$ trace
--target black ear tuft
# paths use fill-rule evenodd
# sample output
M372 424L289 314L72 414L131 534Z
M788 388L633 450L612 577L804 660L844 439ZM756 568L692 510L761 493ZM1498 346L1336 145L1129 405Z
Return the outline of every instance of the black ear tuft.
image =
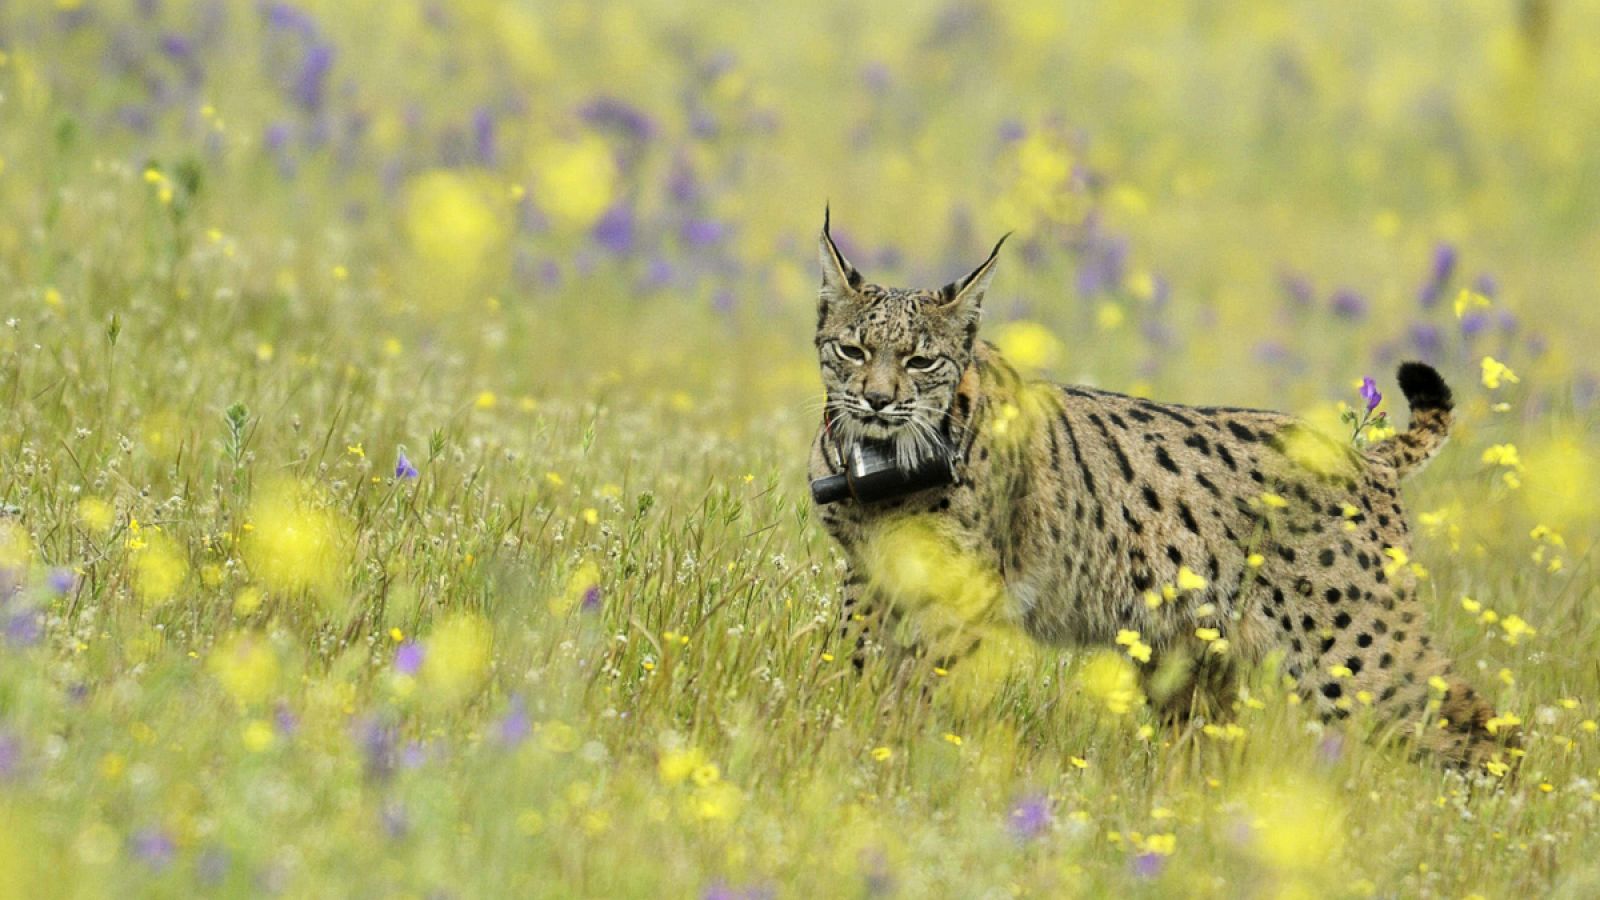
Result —
M1398 366L1397 381L1412 410L1427 410L1436 409L1449 410L1453 408L1452 392L1438 372L1430 366L1420 362L1408 361Z
M974 313L981 304L988 282L992 275L999 251L1011 234L1009 232L1000 238L985 261L962 279L945 285L940 291L941 304L946 308L970 307L969 311Z
M824 272L824 287L837 291L847 287L852 290L859 288L863 282L862 276L844 256L831 237L830 228L831 211L829 206L825 205L824 223L821 236L821 262Z

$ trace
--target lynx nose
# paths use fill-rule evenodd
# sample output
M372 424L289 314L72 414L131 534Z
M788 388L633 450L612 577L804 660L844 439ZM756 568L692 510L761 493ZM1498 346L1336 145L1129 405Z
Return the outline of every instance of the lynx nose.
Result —
M867 391L862 395L864 400L870 409L876 412L880 411L889 405L893 402L893 397L891 393L876 391Z

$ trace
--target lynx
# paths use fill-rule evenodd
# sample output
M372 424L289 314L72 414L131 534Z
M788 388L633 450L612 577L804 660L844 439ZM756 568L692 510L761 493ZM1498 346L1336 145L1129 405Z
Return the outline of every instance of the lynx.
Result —
M817 507L817 516L847 558L843 608L859 664L878 651L947 668L971 653L996 626L1060 647L1107 646L1133 632L1152 658L1141 670L1161 672L1163 659L1191 659L1181 689L1151 699L1176 716L1211 697L1223 702L1240 666L1275 657L1307 703L1325 720L1345 718L1361 705L1451 763L1476 767L1498 757L1512 736L1426 633L1398 485L1439 451L1451 426L1452 394L1436 370L1420 363L1401 364L1397 381L1412 411L1408 430L1361 449L1322 435L1288 414L1248 409L1176 405L1082 387L1024 380L978 332L981 309L1004 239L972 273L938 290L904 290L867 282L835 245L825 221L820 240L822 279L815 339L827 401L808 464L813 480L842 472L850 448L867 440L889 446L903 464L937 451L950 454L951 482L876 501L847 500ZM880 570L894 564L868 551L877 537L910 523L937 542L940 559L995 585L982 599L965 598L961 615L915 621L915 613L947 601Z

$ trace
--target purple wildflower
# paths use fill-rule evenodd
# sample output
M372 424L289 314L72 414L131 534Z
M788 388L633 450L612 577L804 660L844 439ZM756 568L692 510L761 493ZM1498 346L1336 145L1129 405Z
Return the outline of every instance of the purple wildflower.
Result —
M1166 865L1166 857L1162 854L1151 852L1144 852L1134 857L1132 861L1132 870L1137 877L1145 879L1155 879L1161 875Z
M425 649L421 643L409 640L402 643L395 652L394 667L396 672L406 675L414 675L419 671L425 657Z
M580 601L580 610L585 613L597 613L601 607L602 593L600 585L595 584L585 590Z
M684 223L680 231L682 239L691 246L698 247L703 247L718 243L726 237L727 231L726 226L713 220L700 218L692 218Z
M317 30L315 21L309 14L289 3L278 2L265 5L265 11L268 24L274 28L295 33L307 38L315 37Z
M290 136L290 131L287 124L280 122L276 122L269 125L265 130L263 139L266 147L270 150L276 152L281 151L288 143Z
M1422 306L1430 307L1436 303L1443 294L1455 270L1457 259L1457 252L1454 246L1446 242L1440 242L1434 249L1428 281L1419 289L1418 298Z
M1084 250L1083 259L1076 276L1076 290L1081 297L1095 296L1105 291L1114 290L1123 283L1125 264L1128 251L1128 243L1125 239L1096 236L1091 238Z
M1315 291L1313 285L1307 277L1297 272L1287 271L1280 275L1279 282L1286 296L1294 307L1300 309L1309 308L1314 302Z
M274 708L274 723L278 732L285 737L291 737L298 731L299 723L298 718L286 703L280 702Z
M860 73L863 85L870 93L879 94L885 93L891 85L893 80L892 70L890 66L880 61L872 61L863 66Z
M1417 322L1411 326L1411 336L1413 344L1424 357L1430 358L1436 355L1440 347L1440 331L1436 325L1426 322Z
M1371 376L1367 376L1362 379L1360 394L1366 402L1366 409L1369 413L1376 408L1382 401L1382 395L1379 391L1374 380Z
M524 699L520 694L512 698L506 713L498 725L499 736L502 743L508 748L516 748L531 734L531 724Z
M333 65L336 53L332 46L325 43L317 43L308 48L294 82L292 94L297 103L309 112L320 112L324 102L327 79Z
M0 732L0 779L10 779L18 772L21 758L21 745L19 739L14 735L8 732Z
M647 140L655 134L656 128L654 121L640 109L619 99L608 97L599 97L583 105L578 112L580 118L588 124L597 128L607 128L633 140Z
M12 613L6 623L5 630L6 639L14 646L31 646L38 641L42 633L42 613L36 609L23 609Z
M179 60L187 60L193 55L193 44L184 36L172 32L163 36L160 41L161 51L170 57Z
M635 216L631 203L624 201L611 206L595 225L592 231L592 236L596 243L605 249L620 255L625 255L633 249L635 238Z
M682 205L692 204L699 200L702 192L699 180L694 170L692 161L685 155L681 153L675 156L667 177L667 188L673 200Z
M1005 145L1018 141L1026 136L1026 128L1018 119L1005 119L997 125L996 136L1000 144Z
M393 728L384 724L375 717L369 717L357 724L356 738L361 748L367 776L379 780L385 779L393 772L396 761L396 734Z
M398 452L394 475L398 479L415 479L419 477L419 471L409 459L403 450Z
M1051 827L1053 819L1049 801L1044 797L1035 795L1021 799L1013 805L1008 817L1008 827L1015 838L1025 841L1035 838Z
M1489 315L1481 311L1475 310L1464 314L1460 322L1460 328L1463 335L1469 337L1474 337L1487 329L1490 323Z
M46 580L47 585L52 592L58 595L64 595L71 592L75 588L77 581L75 573L70 569L63 567L55 567L49 573Z
M1368 307L1368 301L1364 296L1353 290L1341 288L1334 293L1331 302L1332 311L1341 318L1356 320L1364 318Z
M643 292L652 292L662 289L671 283L675 272L670 262L663 256L657 255L651 257L647 263L645 272L638 282L639 289Z
M1497 279L1491 273L1480 273L1474 281L1474 290L1485 297L1492 299L1497 297L1499 287Z
M177 848L172 839L162 828L145 828L133 835L130 842L132 852L153 870L161 871L171 864Z
M480 107L474 111L473 120L474 150L480 163L492 166L497 159L497 143L496 138L497 124L492 110L486 107Z

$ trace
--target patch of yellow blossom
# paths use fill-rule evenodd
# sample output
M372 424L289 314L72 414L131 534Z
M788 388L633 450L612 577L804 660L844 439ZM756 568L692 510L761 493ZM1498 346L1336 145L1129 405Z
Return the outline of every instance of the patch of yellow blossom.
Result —
M592 591L598 591L601 581L601 573L597 564L591 560L586 560L569 576L566 584L562 591L550 597L547 603L548 610L555 616L563 616L582 603L585 597Z
M1333 408L1332 420L1326 411L1329 407L1320 407L1308 415L1308 422L1287 427L1277 434L1284 453L1298 468L1324 475L1350 472L1352 466L1345 442L1336 437L1338 424L1337 411L1345 406L1341 403ZM1273 508L1282 508L1288 502L1278 494L1264 493L1260 501Z
M1151 646L1143 642L1138 631L1123 629L1118 632L1115 641L1117 645L1126 647L1126 652L1131 658L1143 663L1148 663L1151 658L1152 650Z
M1492 390L1497 390L1505 383L1519 383L1520 379L1508 366L1490 356L1484 356L1481 361L1481 381L1485 388Z
M270 698L276 690L282 668L277 651L265 634L252 631L240 631L229 636L215 648L208 658L207 667L233 699L242 706L257 704Z
M1041 324L1027 320L1018 320L1004 324L993 330L991 337L1009 363L1025 371L1048 370L1065 360L1065 345L1047 328Z
M291 595L308 593L327 609L342 598L342 590L350 563L351 526L312 486L281 480L259 490L249 506L249 527L241 543L242 555L252 574L269 590Z
M1592 437L1579 428L1562 426L1554 435L1528 445L1525 455L1526 468L1518 471L1526 486L1521 500L1534 520L1548 523L1555 528L1580 529L1585 532L1600 510L1600 472L1596 464L1597 453Z
M1502 479L1509 489L1521 488L1521 473L1525 470L1517 448L1513 443L1493 445L1483 451L1481 458L1482 463L1504 467L1506 471L1502 472Z
M662 751L658 759L657 772L661 781L668 786L685 785L693 788L684 802L684 810L688 818L701 821L727 821L735 818L744 804L743 792L736 786L723 780L720 768L697 747L673 746Z
M1090 656L1078 673L1077 682L1085 694L1115 715L1122 715L1143 704L1144 698L1140 690L1138 675L1135 667L1120 655L1109 651L1101 651Z
M429 689L432 698L444 703L458 702L475 693L488 677L491 663L492 633L488 622L478 615L470 613L456 613L439 624L426 639L426 651L419 674L422 684Z
M1176 587L1182 591L1195 591L1204 590L1208 585L1208 581L1187 566L1180 566L1176 579Z
M1458 294L1453 305L1455 316L1459 319L1463 318L1469 310L1478 309L1487 309L1492 307L1492 302L1485 295L1464 287Z
M559 227L577 232L591 228L611 205L616 195L619 175L612 151L604 140L591 135L567 141L557 141L538 146L531 159L533 200Z
M1386 547L1383 552L1385 556L1389 557L1390 562L1385 564L1383 570L1386 576L1392 578L1402 571L1409 568L1410 572L1418 579L1426 578L1428 574L1427 570L1418 563L1413 562L1405 550L1398 547Z
M136 519L130 519L128 545L131 552L130 563L132 568L134 589L141 600L147 604L164 602L171 599L182 586L189 573L189 563L180 545L163 531L155 527L141 527Z
M90 496L82 498L77 504L76 513L78 521L86 528L94 532L103 533L109 530L114 522L115 511L111 504L102 499Z
M487 177L460 171L437 169L417 175L406 185L404 226L413 254L424 264L429 275L456 289L464 288L487 274L491 261L503 250L510 232L509 210Z
M1565 565L1563 557L1551 551L1566 549L1565 537L1541 523L1530 531L1530 538L1540 543L1530 554L1531 560L1553 574L1562 571Z
M1244 849L1259 862L1281 875L1293 878L1313 878L1338 858L1345 839L1344 812L1335 793L1320 781L1292 775L1263 781L1244 793L1243 804L1249 812L1250 837Z
M30 565L33 554L33 542L27 531L19 524L9 520L0 520L0 569L20 570L25 569Z
M940 640L990 619L1004 593L998 573L961 548L949 524L930 516L910 516L888 520L868 534L863 554L869 579L898 600L909 614L902 623L915 638Z
M1035 129L1022 139L1012 143L999 161L999 169L1004 187L995 200L993 212L997 220L1012 223L1024 236L1050 224L1075 223L1080 219L1090 201L1074 182L1074 152L1065 139L1044 129Z

